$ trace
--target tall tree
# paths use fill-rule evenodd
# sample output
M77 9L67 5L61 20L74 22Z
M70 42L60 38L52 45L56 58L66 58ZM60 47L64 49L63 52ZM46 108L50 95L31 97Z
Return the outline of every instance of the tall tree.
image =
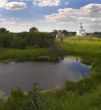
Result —
M29 32L38 32L38 28L34 27L30 28Z
M66 35L64 36L69 36L69 34L67 30L63 30L63 33Z

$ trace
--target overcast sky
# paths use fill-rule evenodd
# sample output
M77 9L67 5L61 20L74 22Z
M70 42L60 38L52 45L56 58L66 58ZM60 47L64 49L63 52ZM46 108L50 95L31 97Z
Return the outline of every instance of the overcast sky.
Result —
M34 26L38 27L40 31L51 31L55 29L65 29L71 31L77 31L79 27L79 23L83 23L84 27L86 31L101 31L101 0L0 0L0 27L4 27L11 31L15 32L24 31L28 31L29 29L30 28Z

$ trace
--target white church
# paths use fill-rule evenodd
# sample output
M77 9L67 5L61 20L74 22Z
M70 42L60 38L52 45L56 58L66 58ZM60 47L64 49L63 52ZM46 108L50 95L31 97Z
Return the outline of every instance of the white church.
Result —
M85 36L86 34L86 33L83 27L82 23L80 23L80 27L76 34L78 36Z

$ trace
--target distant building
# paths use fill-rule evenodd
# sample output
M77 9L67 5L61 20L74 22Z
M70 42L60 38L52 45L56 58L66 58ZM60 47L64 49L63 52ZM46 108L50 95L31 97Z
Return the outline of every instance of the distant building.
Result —
M57 32L56 37L57 39L58 37L61 41L62 43L64 38L65 38L65 33L64 35L63 30L62 32L61 30Z
M57 32L56 37L57 38L64 38L65 37L65 33L64 35L63 30L62 32L61 30Z
M86 34L86 33L83 27L82 23L80 23L80 27L76 34L78 36L85 36Z

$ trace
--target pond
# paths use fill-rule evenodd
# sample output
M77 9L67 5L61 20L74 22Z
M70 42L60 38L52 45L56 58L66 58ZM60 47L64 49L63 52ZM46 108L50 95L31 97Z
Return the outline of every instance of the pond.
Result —
M72 57L65 57L64 60L61 61L57 63L45 62L27 62L21 63L11 62L7 64L1 63L0 64L0 90L2 90L7 93L8 93L14 88L20 87L24 90L30 90L32 86L32 83L36 82L42 90L43 89L49 89L53 88L57 86L61 86L63 85L65 81L70 80L77 81L85 77L90 73L91 69L92 68L84 64L80 63L80 60L76 58Z

